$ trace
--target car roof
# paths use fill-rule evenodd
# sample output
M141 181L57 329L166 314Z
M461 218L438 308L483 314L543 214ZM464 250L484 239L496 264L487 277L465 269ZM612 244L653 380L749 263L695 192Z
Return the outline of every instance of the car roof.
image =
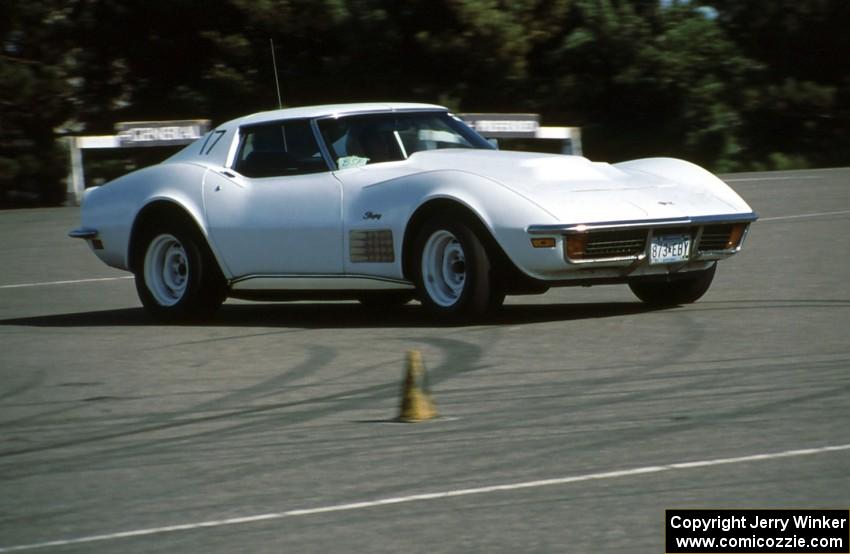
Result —
M257 113L232 120L219 126L219 128L223 128L235 126L239 127L243 126L287 119L297 119L331 117L335 117L363 113L381 113L405 111L430 110L439 110L444 111L448 109L438 105L419 103L359 103L333 104L314 106L297 107L274 110Z

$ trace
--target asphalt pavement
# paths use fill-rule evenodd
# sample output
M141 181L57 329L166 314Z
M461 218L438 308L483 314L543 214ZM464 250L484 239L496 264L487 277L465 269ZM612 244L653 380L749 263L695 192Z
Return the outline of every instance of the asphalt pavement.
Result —
M850 495L850 168L724 176L760 215L741 254L721 264L710 292L696 304L661 310L646 309L625 286L555 289L542 296L510 298L502 313L482 325L436 326L413 304L385 314L352 303L226 303L215 321L207 325L161 326L145 318L129 275L103 266L83 243L65 236L79 222L77 208L0 211L0 551L148 553L405 552L663 552L665 508L849 508ZM421 349L440 418L417 424L396 423L407 350Z

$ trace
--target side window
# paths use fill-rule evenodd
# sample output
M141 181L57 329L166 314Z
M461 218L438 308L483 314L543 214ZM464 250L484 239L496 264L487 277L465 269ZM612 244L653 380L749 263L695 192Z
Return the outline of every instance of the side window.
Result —
M322 156L308 120L297 120L249 127L241 129L242 140L234 169L245 176L254 178L297 175L328 171L327 164Z
M226 130L216 130L208 133L205 139L202 144L201 155L209 155L212 151L218 144L222 138L226 134Z
M318 120L319 129L333 159L339 169L343 169L370 164L403 160L420 151L453 148L469 148L492 149L492 146L463 123L442 112L423 112L419 113L355 115L343 117Z
M407 157L401 146L398 136L393 125L394 121L392 117L355 117L323 120L319 122L319 127L322 134L331 151L331 155L340 169L368 164L403 160Z

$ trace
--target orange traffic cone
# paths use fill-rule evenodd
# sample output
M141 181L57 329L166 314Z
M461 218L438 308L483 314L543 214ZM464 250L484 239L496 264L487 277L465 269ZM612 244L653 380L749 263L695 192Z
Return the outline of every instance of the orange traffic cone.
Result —
M407 363L406 374L403 385L400 413L398 419L404 422L417 422L432 419L438 415L430 394L426 370L422 361L421 351L412 350L407 353Z

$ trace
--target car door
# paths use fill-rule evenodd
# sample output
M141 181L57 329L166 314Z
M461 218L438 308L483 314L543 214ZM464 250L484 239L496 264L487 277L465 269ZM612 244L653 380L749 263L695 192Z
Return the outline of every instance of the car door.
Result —
M294 120L240 128L240 142L232 168L208 172L204 185L205 206L210 239L233 278L266 275L281 276L341 274L343 270L341 208L341 185L330 172L320 152L309 120Z

